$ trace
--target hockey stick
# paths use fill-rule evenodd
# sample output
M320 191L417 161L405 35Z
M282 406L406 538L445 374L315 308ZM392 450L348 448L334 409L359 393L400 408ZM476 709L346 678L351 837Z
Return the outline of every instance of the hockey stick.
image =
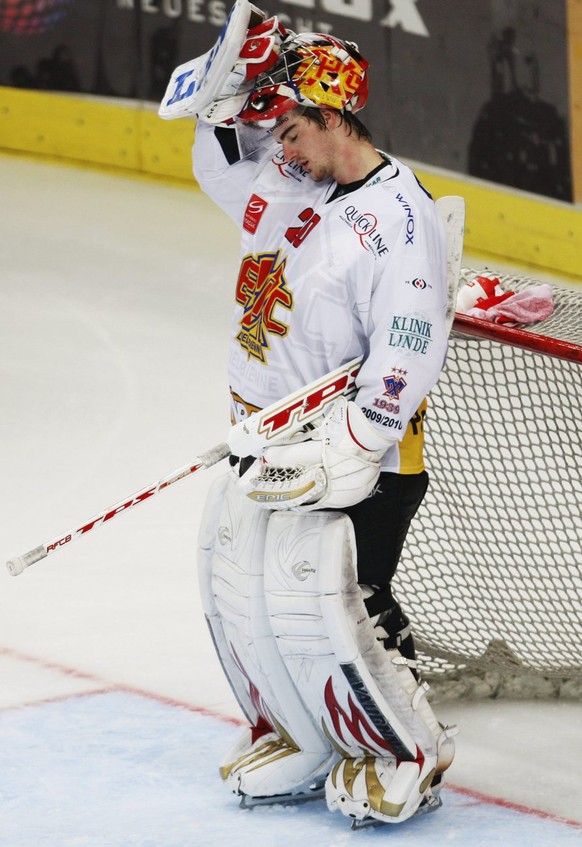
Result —
M154 484L135 493L98 514L79 526L33 549L24 555L12 558L6 564L11 576L19 575L25 569L131 508L149 499L178 481L202 469L208 468L231 455L243 456L256 455L264 448L281 440L318 417L329 403L341 395L351 397L356 393L355 379L361 364L361 358L357 358L233 426L230 430L227 441L196 457L193 462L175 471Z

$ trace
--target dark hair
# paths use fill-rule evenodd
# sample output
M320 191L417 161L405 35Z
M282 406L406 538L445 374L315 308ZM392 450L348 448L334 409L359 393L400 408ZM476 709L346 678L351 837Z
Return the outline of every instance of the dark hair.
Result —
M347 110L338 111L342 121L348 126L350 135L353 131L358 138L372 143L372 137L370 132L367 127L363 124L355 114ZM302 113L308 120L316 123L323 129L328 128L321 108L313 107L304 107Z

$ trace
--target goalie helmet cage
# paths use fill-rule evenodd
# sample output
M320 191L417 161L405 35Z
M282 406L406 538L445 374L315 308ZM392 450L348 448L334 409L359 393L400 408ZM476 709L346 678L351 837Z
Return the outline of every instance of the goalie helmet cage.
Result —
M553 285L554 311L545 321L519 330L457 314L444 373L430 397L425 456L431 478L428 493L412 525L393 586L411 618L423 677L431 684L433 700L485 697L582 697L582 588L581 467L579 429L582 376L582 291ZM495 274L505 290L518 291L540 283L531 278ZM462 283L488 271L463 268Z

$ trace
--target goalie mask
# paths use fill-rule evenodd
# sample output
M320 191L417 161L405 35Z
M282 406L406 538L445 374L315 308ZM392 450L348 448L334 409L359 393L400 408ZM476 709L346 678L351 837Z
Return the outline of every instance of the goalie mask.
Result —
M270 69L257 77L255 86L238 117L245 121L257 121L270 120L297 106L327 108L356 112L364 107L368 98L367 62L361 55L354 43L339 40L331 36L317 33L304 33L292 36L283 42L278 62Z

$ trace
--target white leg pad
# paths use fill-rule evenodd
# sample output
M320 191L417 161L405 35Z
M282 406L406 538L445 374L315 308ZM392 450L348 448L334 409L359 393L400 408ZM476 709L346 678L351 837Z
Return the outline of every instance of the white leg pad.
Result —
M259 797L300 793L314 781L323 780L337 758L329 741L316 725L299 696L277 648L266 609L263 580L264 542L270 514L239 494L234 485L236 477L231 473L215 482L209 494L200 532L199 561L199 577L203 606L223 669L246 717L255 726L261 717L273 730L254 741L248 730L221 763L221 774L235 793Z
M418 684L397 651L387 652L376 640L357 581L355 543L351 519L341 513L323 511L306 514L278 513L271 516L267 532L265 582L266 604L280 653L301 697L318 725L323 729L342 759L334 768L326 784L327 805L359 819L370 816L388 822L399 822L413 815L424 800L436 771L443 768L445 756L452 759L449 740L424 697L426 689ZM360 797L358 793L362 784L366 793Z
M215 542L220 526L220 517L226 489L230 480L230 473L215 480L208 493L199 533L197 562L199 586L203 608L214 646L228 681L244 715L252 725L256 725L260 717L257 702L247 680L229 648L223 625L223 621L216 602L212 585L212 568Z

